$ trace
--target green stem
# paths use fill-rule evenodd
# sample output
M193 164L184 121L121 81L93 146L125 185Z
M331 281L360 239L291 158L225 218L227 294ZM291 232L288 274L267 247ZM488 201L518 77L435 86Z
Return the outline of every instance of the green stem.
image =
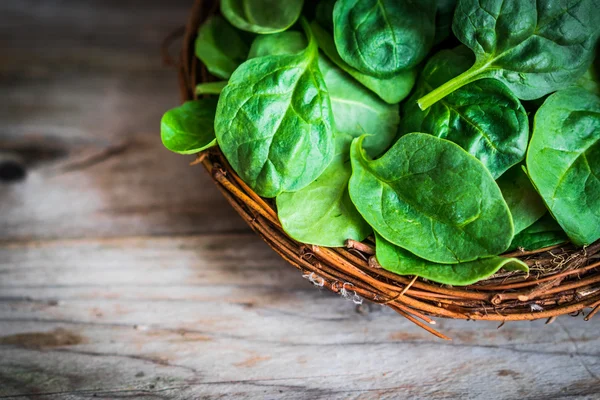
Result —
M445 83L417 100L417 103L421 110L425 110L454 91L468 84L481 78L481 73L487 68L488 64L487 63L483 65L474 65L468 70Z
M228 82L226 81L219 81L217 82L213 82L201 83L196 86L196 94L199 95L210 94L214 94L219 95Z

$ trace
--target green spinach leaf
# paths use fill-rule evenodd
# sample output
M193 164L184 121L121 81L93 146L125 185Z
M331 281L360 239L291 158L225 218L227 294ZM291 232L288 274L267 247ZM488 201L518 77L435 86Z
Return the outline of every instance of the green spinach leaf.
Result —
M426 55L432 46L435 32L435 2L428 0L421 1L397 0L338 0L334 6L333 19L335 44L342 59L360 72L381 78L390 78L403 70L415 67Z
M546 213L543 217L521 232L515 235L509 248L510 252L519 249L532 251L551 246L564 243L568 241L568 239L565 233L557 222L552 218L551 214Z
M594 46L600 32L600 3L596 0L515 0L511 1L497 0L458 0L453 23L453 30L456 36L475 53L476 61L471 68L419 99L419 107L425 109L462 86L482 78L495 78L505 83L518 98L526 100L535 99L573 84L586 70L592 61Z
M245 61L249 49L237 30L224 19L219 16L213 16L200 27L195 43L195 54L204 64L212 75L219 77L223 79L228 79L238 66Z
M496 183L485 167L475 158L452 142L422 133L412 133L402 137L378 160L368 160L362 146L364 136L354 140L351 147L352 174L349 184L349 192L353 202L361 214L374 229L387 240L429 261L448 264L468 261L499 254L507 249L513 236L514 228L508 207Z
M547 211L543 201L535 189L521 165L517 165L508 170L504 175L497 180L499 186L510 210L513 219L515 235L519 233L540 219Z
M302 32L291 30L287 31L268 35L261 35L256 37L252 43L248 57L249 59L258 57L274 55L286 55L299 53L307 47L307 41L305 36Z
M435 25L435 44L439 44L450 36L452 32L452 23L457 0L437 0L437 9Z
M590 67L586 72L577 82L577 86L581 87L596 95L600 95L600 78L597 73L596 69L594 67Z
M321 0L317 6L315 12L315 20L317 24L325 29L329 32L333 32L334 27L333 24L333 12L335 4L337 0Z
M285 191L295 191L307 186L321 174L332 160L334 155L333 118L329 96L318 65L318 48L307 23L303 19L302 24L309 38L307 48L300 53L289 55L277 55L254 58L247 61L236 70L220 96L216 114L215 131L221 149L236 172L258 194L264 197L274 197Z
M284 31L293 25L298 19L302 10L303 0L221 0L221 12L226 19L233 25L239 29L246 31L262 34L274 33Z
M337 153L332 162L321 176L305 188L292 193L285 192L278 195L277 202L278 216L286 233L300 242L330 247L338 247L343 246L346 239L361 241L373 231L358 212L350 199L348 192L348 183L351 173L351 167L349 157L349 147L352 137L348 135L337 133Z
M596 46L594 60L591 66L581 78L577 81L576 85L582 87L587 90L595 94L600 96L600 41L598 41Z
M367 131L370 135L365 139L364 146L370 156L377 156L388 148L396 136L400 120L398 104L392 105L386 103L357 82L349 75L337 67L326 57L320 56L319 61L319 66L324 78L330 96L335 123L336 131L345 133L355 137L361 136Z
M216 141L214 129L215 114L218 100L209 98L186 102L180 106L167 111L163 116L161 122L161 138L164 146L171 151L182 154L194 154L216 145Z
M388 148L396 135L400 121L399 112L399 106L387 104L336 66L328 59L321 55L319 59L319 68L323 76L331 102L335 124L336 132L342 132L356 138L368 131L371 135L365 141L365 147L371 156L378 155ZM294 54L306 48L306 39L302 33L294 31L287 31L266 36L258 36L252 45L249 57L279 54Z
M375 93L386 102L390 104L394 104L399 102L408 96L414 85L417 73L416 69L406 70L391 78L387 79L382 79L365 74L348 65L338 54L335 44L331 35L314 22L311 26L321 49L330 60L360 83Z
M443 50L431 58L423 70L415 91L404 108L403 132L424 132L453 141L481 161L496 178L503 174L506 170L524 159L528 142L529 128L527 114L520 102L505 85L495 79L483 79L466 85L452 93L426 110L422 111L416 103L417 99L439 85L466 70L472 63L472 53L464 45L452 50Z
M600 238L600 98L580 88L574 87L556 93L549 97L538 111L535 117L533 134L527 156L527 167L530 178L541 195L550 211L565 231L573 243L579 246L588 245Z
M347 187L351 172L349 156L349 147L353 136L340 132L340 127L356 134L359 129L355 125L366 123L373 125L380 138L372 143L382 151L394 137L399 119L397 106L389 105L378 98L328 61L323 55L319 57L319 66L329 93L337 129L336 140L336 155L322 175L306 187L295 192L283 192L276 197L278 216L285 231L291 237L301 242L330 247L342 247L347 239L362 240L373 231L356 209L350 200ZM251 47L250 57L258 57L279 54L294 54L305 48L307 44L304 35L295 31L287 31L266 36L257 37Z
M407 251L389 242L376 233L376 259L383 268L399 275L415 275L439 283L459 286L472 284L482 279L488 278L502 268L510 271L519 270L528 272L528 266L523 262L514 258L506 258L498 256L480 259L468 262L455 264L439 264L422 259Z

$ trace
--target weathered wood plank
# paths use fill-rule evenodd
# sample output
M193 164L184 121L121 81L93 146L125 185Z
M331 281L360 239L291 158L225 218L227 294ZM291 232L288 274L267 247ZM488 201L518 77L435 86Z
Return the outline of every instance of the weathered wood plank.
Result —
M498 362L504 353L470 348L442 352L440 357L420 346L402 345L394 346L400 354L412 355L411 348L425 354L418 359L392 358L383 346L362 346L360 350L347 352L342 346L319 349L302 348L303 356L290 357L289 352L273 349L259 354L236 349L225 353L224 359L231 359L230 353L239 352L240 364L231 366L223 373L220 361L201 371L194 371L171 364L168 360L144 360L108 354L90 354L83 350L79 352L45 351L42 358L39 353L31 350L20 351L22 359L30 365L38 364L36 369L24 369L18 379L31 379L42 384L38 388L41 393L63 392L57 398L117 398L123 396L138 398L229 398L250 399L261 398L312 399L386 399L409 398L453 399L502 398L553 399L559 398L597 398L598 383L586 378L569 382L561 368L540 367L550 359L537 355L522 357L518 366ZM97 363L99 357L103 362L103 369L93 371L99 374L82 375L78 370L90 363ZM329 361L329 371L315 370L312 363L303 361L317 358ZM67 366L59 384L53 370L59 361ZM208 345L196 344L198 351L210 346L233 345L224 341ZM434 372L429 366L433 363L444 363L448 367ZM203 371L216 375L222 373L221 377L213 379L203 378ZM270 366L275 376L256 373ZM287 376L277 371L291 367L296 371ZM555 366L566 361L565 356L551 359ZM88 387L76 390L56 390L61 387ZM101 378L116 385L111 387L100 384ZM540 374L536 379L537 386L529 380L534 373ZM496 370L487 368L488 363L496 363ZM377 369L368 369L365 365L379 365ZM333 372L342 367L344 372ZM34 395L30 398L46 398Z
M4 239L63 238L144 235L183 234L198 232L238 231L249 232L248 228L234 211L228 207L209 177L201 167L189 168L185 158L169 154L163 149L156 132L138 133L133 132L100 144L71 142L66 146L68 156L63 160L28 169L28 175L25 181L10 185L4 184L0 191L0 240Z
M50 241L27 244L15 243L1 247L0 325L1 375L13 379L0 391L2 395L70 390L72 398L98 396L112 398L119 395L174 398L234 396L247 399L284 393L286 398L392 398L418 396L433 398L533 398L554 395L592 397L600 388L600 338L594 334L599 321L584 323L581 319L561 318L554 325L544 326L542 322L510 324L498 330L496 324L439 320L439 328L456 340L442 343L381 306L362 306L363 313L357 312L353 303L315 288L279 259L259 239L247 235L207 236Z
M164 2L70 1L60 2L34 1L0 2L0 37L4 38L0 66L0 122L0 150L22 157L29 173L24 181L8 185L0 183L0 239L52 238L171 234L224 231L249 231L235 212L228 208L201 167L191 168L186 165L192 159L171 154L162 147L159 135L160 117L164 111L178 103L176 76L173 70L163 67L159 51L161 39L185 21L191 1Z
M0 2L2 53L1 71L5 73L9 71L23 77L30 73L38 77L59 74L65 71L77 72L94 71L118 71L123 74L135 72L142 74L160 70L159 46L164 37L174 29L184 24L194 0L170 0L167 5L163 0L101 0L21 0Z

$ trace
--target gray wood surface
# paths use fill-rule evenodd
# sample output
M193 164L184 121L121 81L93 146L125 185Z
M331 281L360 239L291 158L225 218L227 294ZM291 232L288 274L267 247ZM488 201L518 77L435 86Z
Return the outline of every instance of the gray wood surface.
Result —
M434 338L386 308L370 304L359 305L315 287L275 255L230 209L201 167L187 167L188 159L164 151L157 132L162 111L178 103L176 75L161 65L158 49L161 39L185 20L191 1L81 0L22 0L0 2L0 152L20 155L28 170L24 181L0 184L0 398L67 399L112 398L371 399L426 398L439 399L600 399L600 317L589 322L565 316L546 326L543 321L508 324L499 329L495 323L438 320L438 329L455 339L449 343Z

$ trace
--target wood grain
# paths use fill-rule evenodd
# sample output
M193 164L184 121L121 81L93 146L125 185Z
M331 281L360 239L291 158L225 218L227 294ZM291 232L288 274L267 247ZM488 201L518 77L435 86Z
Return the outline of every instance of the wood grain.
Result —
M97 398L200 399L394 399L403 398L460 399L597 399L600 392L600 319L560 318L547 327L542 321L507 324L498 330L495 323L438 320L437 328L454 339L451 343L439 341L386 308L371 304L358 305L312 285L268 248L229 207L200 167L187 167L188 159L163 150L158 134L160 115L178 102L176 74L161 65L158 50L162 38L185 21L191 1L82 0L0 2L0 122L0 153L18 155L28 170L24 181L0 184L0 398L65 399Z
M0 17L8 23L0 25L0 37L8 39L0 61L1 119L0 149L17 154L27 161L28 179L17 185L4 185L0 190L0 239L16 239L120 236L141 233L152 235L226 231L249 231L235 212L225 207L212 182L199 167L192 169L187 165L194 157L183 157L164 151L158 133L162 112L178 103L176 73L162 65L159 49L162 38L185 21L190 1L164 2L70 1L61 2L31 1L0 3Z
M0 309L0 343L4 343L1 374L14 382L0 390L1 395L19 394L27 379L29 390L51 392L62 386L78 392L72 396L112 396L121 389L156 396L229 395L247 399L284 390L286 398L396 398L401 395L437 398L475 398L486 393L495 398L532 395L532 385L541 398L562 390L564 396L594 395L600 388L600 340L590 324L578 319L560 319L546 330L541 322L508 325L498 330L495 324L439 320L440 328L455 339L451 344L439 341L379 305L363 305L358 311L351 302L315 288L282 263L268 247L249 235L197 236L154 238L87 239L6 244L0 251L2 279ZM47 339L56 335L68 339L68 343ZM12 338L25 332L36 333L33 337ZM504 385L489 387L489 378ZM234 250L229 243L239 243Z

